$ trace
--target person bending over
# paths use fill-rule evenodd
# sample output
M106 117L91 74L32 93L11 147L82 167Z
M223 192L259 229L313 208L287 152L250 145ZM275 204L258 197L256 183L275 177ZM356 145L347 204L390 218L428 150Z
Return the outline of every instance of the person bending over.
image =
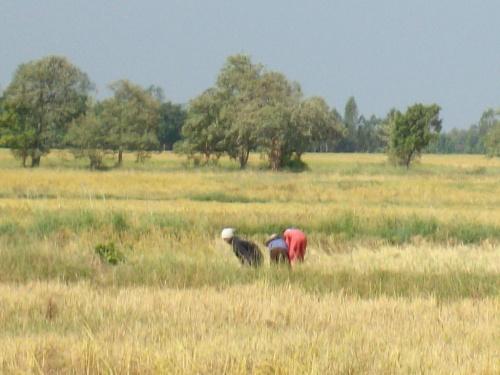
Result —
M290 264L288 254L288 247L283 238L276 234L272 234L265 242L265 244L269 250L270 256L271 264Z
M284 240L288 247L288 255L291 265L298 261L303 262L306 251L307 243L307 238L305 234L301 230L294 228L289 228L284 231L283 236Z
M242 265L248 266L259 267L262 263L262 255L260 250L256 244L250 241L244 240L236 236L234 228L224 228L221 234L221 238L227 243L231 245L234 253L240 261Z

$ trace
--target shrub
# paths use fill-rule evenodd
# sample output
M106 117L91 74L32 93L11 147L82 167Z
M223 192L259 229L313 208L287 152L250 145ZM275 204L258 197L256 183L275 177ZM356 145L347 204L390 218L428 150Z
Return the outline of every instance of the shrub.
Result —
M99 255L100 259L110 264L115 265L121 262L126 261L124 255L118 250L113 242L110 242L106 244L100 244L96 245L95 250L96 254Z

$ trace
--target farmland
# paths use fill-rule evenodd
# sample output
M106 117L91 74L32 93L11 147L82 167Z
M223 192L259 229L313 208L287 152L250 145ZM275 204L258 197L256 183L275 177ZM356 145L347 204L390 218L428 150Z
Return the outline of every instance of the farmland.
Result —
M388 165L384 155L350 154L308 154L303 157L310 169L300 173L289 171L274 173L264 169L258 155L252 155L247 170L240 171L236 163L223 158L218 165L197 169L171 153L156 154L144 164L136 164L132 155L126 155L123 167L106 171L92 172L66 152L52 152L39 169L23 169L7 150L0 150L0 373L228 373L232 374L375 373L497 374L500 370L500 160L476 156L425 156L409 170ZM267 235L293 225L304 229L310 238L306 262L291 271L267 265L260 270L242 269L228 246L219 239L220 228L233 225L241 235L261 245ZM103 262L94 251L96 245L113 243L125 259L114 266Z

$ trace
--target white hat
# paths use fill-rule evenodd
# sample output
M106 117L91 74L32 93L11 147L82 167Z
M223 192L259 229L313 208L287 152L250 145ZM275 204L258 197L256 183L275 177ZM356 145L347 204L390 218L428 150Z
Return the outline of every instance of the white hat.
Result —
M234 232L236 231L232 228L225 228L222 230L221 237L223 239L230 239L234 237Z

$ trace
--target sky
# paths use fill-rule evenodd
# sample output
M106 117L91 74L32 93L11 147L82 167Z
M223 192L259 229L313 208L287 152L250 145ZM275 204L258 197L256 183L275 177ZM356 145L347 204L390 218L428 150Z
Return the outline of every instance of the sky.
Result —
M87 74L95 84L98 98L109 96L108 83L125 78L144 86L153 84L163 88L168 99L180 103L186 103L212 85L226 58L232 54L245 53L268 69L283 72L290 79L300 83L306 96L320 95L341 113L348 98L355 96L361 114L383 116L392 108L403 110L415 102L440 104L444 129L465 128L478 121L485 108L500 108L500 0L328 0L196 0L0 0L0 88L5 90L19 64L53 54L65 56Z

